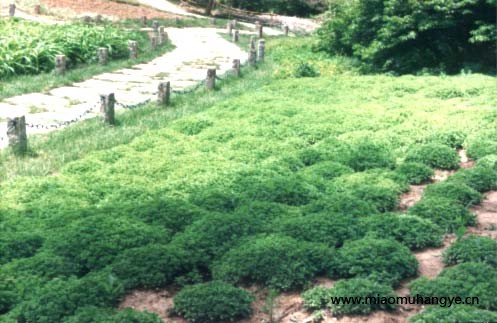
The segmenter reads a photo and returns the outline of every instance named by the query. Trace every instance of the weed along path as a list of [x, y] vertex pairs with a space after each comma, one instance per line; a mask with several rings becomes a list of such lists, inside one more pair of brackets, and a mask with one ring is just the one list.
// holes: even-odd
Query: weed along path
[[7, 125], [7, 119], [25, 115], [27, 126], [27, 134], [45, 133], [58, 129], [61, 124], [77, 120], [94, 117], [98, 114], [100, 95], [114, 93], [117, 102], [116, 109], [139, 104], [147, 101], [156, 100], [159, 82], [170, 81], [172, 91], [183, 91], [196, 86], [201, 81], [205, 79], [209, 68], [216, 68], [219, 76], [232, 68], [233, 60], [240, 59], [243, 63], [247, 58], [247, 54], [236, 45], [226, 40], [218, 33], [222, 30], [210, 28], [166, 28], [169, 38], [176, 47], [174, 50], [145, 64], [136, 65], [128, 69], [122, 69], [109, 73], [100, 74], [86, 81], [62, 87], [52, 89], [46, 93], [31, 93], [5, 99], [0, 102], [0, 149], [9, 145], [6, 137]]

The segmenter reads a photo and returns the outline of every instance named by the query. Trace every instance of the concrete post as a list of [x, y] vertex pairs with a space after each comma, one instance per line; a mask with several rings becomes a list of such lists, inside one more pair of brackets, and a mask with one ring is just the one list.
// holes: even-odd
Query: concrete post
[[248, 65], [254, 67], [256, 66], [257, 56], [257, 51], [255, 49], [251, 49], [249, 52]]
[[215, 89], [216, 77], [216, 69], [208, 69], [207, 74], [206, 84], [205, 85], [206, 89], [210, 91]]
[[167, 42], [168, 38], [168, 36], [166, 32], [165, 33], [165, 28], [164, 26], [160, 26], [159, 29], [159, 44], [161, 45]]
[[138, 55], [138, 43], [135, 41], [130, 41], [132, 40], [128, 41], [128, 46], [130, 53], [130, 59], [137, 59]]
[[100, 100], [101, 104], [100, 109], [100, 115], [103, 122], [108, 124], [111, 125], [115, 125], [115, 112], [114, 108], [115, 102], [115, 97], [114, 93], [109, 93], [111, 94], [104, 95], [104, 94], [100, 95]]
[[41, 13], [41, 5], [35, 5], [34, 10], [34, 12], [36, 15], [40, 15]]
[[144, 26], [148, 25], [147, 24], [147, 20], [148, 22], [147, 16], [142, 16], [141, 19], [141, 24]]
[[248, 49], [252, 50], [255, 50], [256, 48], [256, 41], [255, 36], [251, 36], [250, 41], [250, 48]]
[[27, 151], [27, 142], [26, 125], [25, 116], [18, 117], [12, 118], [7, 119], [7, 131], [8, 143], [9, 147], [13, 150], [14, 154], [19, 155], [24, 155]]
[[151, 50], [154, 51], [157, 49], [158, 41], [158, 37], [156, 36], [151, 36], [150, 38]]
[[171, 90], [170, 83], [169, 81], [167, 82], [163, 82], [159, 83], [158, 90], [158, 104], [163, 106], [167, 106], [170, 104], [170, 100]]
[[260, 24], [257, 28], [257, 34], [258, 38], [263, 38], [263, 26], [261, 25]]
[[159, 22], [157, 21], [153, 21], [152, 26], [152, 27], [155, 33], [156, 31], [157, 33], [159, 26]]
[[84, 23], [89, 24], [91, 23], [91, 17], [89, 16], [84, 16], [83, 19]]
[[99, 48], [97, 51], [98, 60], [100, 65], [106, 65], [108, 62], [109, 52], [108, 48], [102, 47], [103, 48]]
[[258, 48], [258, 61], [260, 62], [264, 62], [265, 58], [265, 41], [264, 39], [260, 39], [259, 41]]
[[284, 32], [285, 36], [288, 36], [289, 34], [289, 27], [290, 26], [286, 25], [284, 27]]
[[99, 24], [100, 23], [102, 23], [103, 19], [102, 14], [101, 16], [100, 14], [95, 17], [95, 22]]
[[57, 75], [64, 75], [66, 70], [67, 60], [65, 55], [61, 54], [62, 55], [56, 55], [55, 60], [55, 71]]
[[16, 6], [15, 4], [9, 4], [9, 17], [11, 17], [11, 18], [15, 16]]
[[241, 74], [241, 64], [240, 59], [235, 59], [233, 60], [233, 64], [232, 71], [233, 75], [239, 77]]
[[229, 22], [227, 24], [227, 32], [230, 37], [234, 36], [233, 35], [233, 29], [232, 24], [233, 23]]
[[233, 39], [233, 42], [237, 43], [239, 40], [239, 31], [237, 30], [235, 30], [233, 34], [232, 41]]

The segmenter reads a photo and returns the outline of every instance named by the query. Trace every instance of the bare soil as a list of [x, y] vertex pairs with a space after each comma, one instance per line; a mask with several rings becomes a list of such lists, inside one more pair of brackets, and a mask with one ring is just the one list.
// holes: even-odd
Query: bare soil
[[139, 18], [146, 15], [149, 18], [173, 18], [175, 15], [143, 6], [138, 6], [106, 0], [41, 0], [41, 4], [50, 9], [56, 8], [57, 9], [68, 9], [80, 15], [86, 14], [90, 16], [100, 14], [106, 17], [119, 18], [123, 19], [130, 18]]

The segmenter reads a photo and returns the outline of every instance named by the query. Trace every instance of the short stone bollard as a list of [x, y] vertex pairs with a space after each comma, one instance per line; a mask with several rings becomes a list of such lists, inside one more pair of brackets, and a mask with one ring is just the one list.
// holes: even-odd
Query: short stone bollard
[[156, 32], [157, 32], [160, 25], [158, 21], [153, 21], [152, 26], [152, 27], [155, 33]]
[[211, 24], [214, 25], [216, 25], [217, 21], [217, 19], [216, 18], [212, 18], [211, 20]]
[[234, 29], [236, 29], [238, 24], [238, 23], [236, 19], [231, 21], [232, 27]]
[[97, 53], [98, 60], [100, 65], [106, 65], [108, 62], [109, 53], [109, 49], [104, 47], [100, 48], [98, 48]]
[[83, 19], [84, 23], [89, 24], [91, 23], [91, 17], [89, 16], [84, 16]]
[[165, 31], [165, 27], [160, 25], [158, 33], [159, 39], [158, 41], [160, 45], [161, 45], [167, 42], [168, 36], [166, 32]]
[[179, 25], [181, 23], [181, 19], [178, 17], [176, 17], [175, 20], [176, 25]]
[[257, 56], [257, 51], [254, 49], [250, 49], [249, 53], [248, 64], [249, 66], [254, 67], [256, 66]]
[[20, 117], [11, 118], [7, 119], [7, 131], [8, 143], [9, 147], [13, 150], [14, 154], [19, 155], [24, 155], [27, 151], [27, 139], [26, 126], [25, 115]]
[[240, 59], [234, 59], [233, 62], [232, 71], [233, 75], [239, 77], [241, 74], [241, 63]]
[[103, 19], [102, 14], [101, 16], [100, 14], [95, 17], [95, 22], [99, 24], [102, 23]]
[[147, 20], [148, 22], [147, 16], [142, 16], [141, 19], [141, 25], [146, 26], [147, 24]]
[[207, 74], [206, 82], [205, 85], [206, 89], [210, 91], [215, 89], [216, 79], [216, 69], [208, 69]]
[[128, 46], [130, 53], [130, 59], [137, 59], [138, 55], [138, 43], [135, 41], [130, 41], [132, 40], [128, 41]]
[[227, 24], [227, 32], [230, 37], [234, 36], [233, 35], [233, 29], [232, 24], [233, 23], [229, 22]]
[[163, 106], [167, 106], [170, 104], [170, 100], [171, 90], [170, 82], [169, 81], [167, 82], [163, 82], [159, 83], [158, 90], [158, 104]]
[[41, 5], [35, 5], [34, 10], [34, 12], [36, 15], [40, 15], [41, 13]]
[[251, 36], [250, 41], [250, 50], [255, 50], [256, 48], [256, 41], [255, 36]]
[[264, 62], [265, 58], [265, 41], [264, 39], [260, 39], [258, 45], [258, 61], [260, 62]]
[[114, 108], [115, 104], [115, 97], [114, 93], [111, 93], [106, 95], [101, 93], [100, 98], [100, 104], [101, 102], [100, 111], [100, 116], [103, 122], [108, 124], [111, 125], [115, 125], [115, 112]]
[[262, 25], [258, 25], [257, 28], [257, 30], [256, 30], [258, 38], [263, 38], [263, 27]]
[[13, 17], [15, 16], [16, 6], [15, 4], [10, 4], [9, 7], [9, 17]]
[[156, 36], [151, 36], [150, 39], [150, 46], [152, 51], [155, 51], [157, 49], [158, 41], [158, 37]]
[[239, 40], [239, 31], [237, 30], [235, 30], [233, 34], [232, 41], [233, 39], [233, 42], [237, 43]]
[[290, 26], [286, 25], [284, 27], [284, 35], [287, 36], [289, 35], [289, 27]]
[[66, 56], [61, 54], [62, 55], [56, 55], [55, 60], [55, 71], [57, 75], [64, 75], [66, 70], [67, 59]]

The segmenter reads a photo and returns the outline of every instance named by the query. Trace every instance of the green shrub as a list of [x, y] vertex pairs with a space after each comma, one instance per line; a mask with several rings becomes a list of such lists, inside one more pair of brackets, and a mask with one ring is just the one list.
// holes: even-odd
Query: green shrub
[[173, 247], [182, 249], [188, 252], [191, 260], [196, 266], [206, 267], [215, 259], [219, 257], [231, 248], [237, 246], [246, 237], [262, 232], [265, 227], [264, 218], [252, 216], [249, 214], [241, 214], [237, 213], [231, 214], [222, 214], [212, 213], [202, 218], [186, 228], [184, 232], [176, 235], [171, 243]]
[[233, 192], [220, 188], [215, 187], [211, 188], [204, 188], [195, 192], [191, 194], [190, 198], [193, 203], [200, 207], [210, 211], [223, 212], [230, 212], [234, 210], [240, 203], [240, 199], [238, 195]]
[[467, 151], [467, 155], [472, 158], [478, 160], [488, 155], [497, 154], [497, 139], [494, 140], [485, 138], [476, 138], [468, 143]]
[[475, 224], [475, 216], [468, 211], [464, 206], [459, 203], [456, 203], [451, 199], [439, 197], [427, 197], [429, 198], [424, 198], [409, 209], [409, 214], [416, 215], [430, 220], [441, 227], [446, 232], [454, 232], [461, 227]]
[[334, 192], [318, 199], [303, 207], [304, 213], [308, 214], [325, 212], [331, 214], [337, 214], [355, 217], [369, 216], [367, 215], [378, 213], [377, 209], [369, 203], [360, 199], [349, 192]]
[[6, 277], [2, 275], [0, 278], [0, 315], [7, 313], [11, 308], [17, 302], [18, 298], [16, 291], [15, 285], [15, 281]]
[[395, 159], [390, 150], [384, 144], [376, 143], [366, 139], [350, 145], [348, 153], [336, 156], [337, 160], [341, 163], [348, 166], [357, 171], [363, 171], [368, 169], [381, 168], [393, 168], [395, 165]]
[[[364, 299], [373, 299], [385, 297], [385, 298], [396, 297], [391, 287], [371, 280], [360, 278], [354, 278], [356, 279], [342, 280], [337, 282], [329, 292], [329, 296], [333, 298], [352, 297], [361, 297]], [[334, 315], [350, 314], [365, 315], [377, 310], [394, 310], [396, 306], [387, 302], [387, 304], [377, 304], [374, 302], [370, 302], [370, 304], [347, 304], [343, 303], [339, 304], [329, 304]]]
[[491, 154], [493, 155], [488, 155], [479, 159], [477, 162], [476, 166], [494, 170], [495, 171], [497, 171], [497, 154]]
[[248, 317], [252, 313], [251, 304], [254, 298], [250, 293], [244, 290], [225, 283], [215, 281], [207, 283], [188, 286], [182, 289], [174, 298], [174, 311], [185, 318], [190, 322], [214, 323], [221, 322], [235, 322], [236, 320]]
[[459, 165], [460, 158], [455, 150], [443, 144], [432, 143], [430, 144], [421, 145], [411, 148], [407, 153], [405, 161], [408, 162], [417, 162], [422, 163], [433, 168], [448, 169], [457, 169]]
[[446, 182], [442, 182], [431, 185], [429, 185], [425, 191], [424, 196], [428, 198], [430, 197], [451, 199], [458, 202], [467, 207], [468, 206], [480, 203], [483, 197], [480, 193], [465, 184], [459, 183]]
[[213, 274], [214, 278], [234, 283], [246, 282], [251, 283], [259, 283], [278, 290], [287, 290], [302, 287], [318, 274], [323, 274], [334, 270], [334, 250], [329, 248], [322, 244], [302, 242], [288, 237], [272, 235], [264, 237], [253, 238], [227, 252], [213, 267]]
[[180, 119], [174, 123], [174, 128], [183, 134], [191, 136], [196, 135], [200, 133], [205, 129], [213, 126], [213, 122], [207, 119], [194, 116], [192, 117], [184, 118]]
[[463, 148], [463, 145], [467, 135], [463, 132], [456, 130], [449, 130], [447, 131], [438, 131], [432, 134], [428, 140], [431, 142], [435, 142], [443, 144], [450, 147], [454, 149], [459, 149]]
[[398, 242], [393, 240], [384, 240], [367, 237], [363, 239], [350, 242], [346, 242], [342, 248], [338, 250], [338, 272], [339, 276], [344, 278], [353, 277], [366, 278], [370, 277], [381, 282], [388, 282], [395, 286], [403, 279], [414, 276], [417, 273], [418, 263], [416, 259], [409, 249]]
[[298, 78], [309, 77], [318, 77], [320, 74], [318, 69], [314, 66], [308, 63], [304, 62], [300, 62], [295, 68], [294, 72], [294, 76]]
[[466, 262], [484, 262], [497, 268], [497, 241], [487, 237], [475, 236], [469, 236], [458, 241], [450, 246], [444, 253], [444, 261], [446, 265], [453, 265]]
[[101, 323], [162, 323], [163, 321], [155, 314], [144, 312], [135, 311], [129, 308], [117, 311], [117, 310], [90, 306], [78, 309], [74, 315], [63, 320], [62, 323], [92, 323], [96, 322]]
[[62, 322], [65, 317], [73, 315], [78, 307], [90, 306], [105, 307], [113, 307], [124, 294], [124, 289], [118, 280], [114, 277], [106, 272], [102, 272], [89, 275], [81, 279], [71, 278], [64, 280], [56, 278], [41, 287], [35, 289], [30, 297], [19, 304], [15, 311], [18, 321], [43, 323]]
[[453, 175], [448, 181], [458, 184], [463, 183], [480, 192], [484, 192], [492, 190], [497, 188], [497, 172], [490, 168], [481, 167], [480, 165], [476, 167], [462, 170]]
[[41, 235], [24, 232], [3, 232], [0, 238], [0, 265], [8, 262], [12, 260], [12, 259], [29, 257], [35, 254], [38, 248], [40, 248], [43, 242]]
[[323, 182], [323, 187], [327, 181], [329, 181], [346, 174], [350, 174], [354, 171], [349, 167], [336, 162], [329, 161], [325, 161], [314, 164], [301, 170], [302, 175], [311, 182], [317, 185], [321, 182]]
[[399, 198], [398, 193], [394, 190], [384, 187], [372, 185], [368, 185], [359, 187], [352, 191], [358, 198], [369, 203], [370, 205], [374, 206], [377, 212], [386, 212], [395, 210], [399, 202]]
[[449, 307], [429, 306], [421, 313], [414, 316], [410, 319], [410, 322], [415, 323], [443, 323], [466, 322], [497, 322], [497, 313], [479, 309], [465, 305], [456, 305]]
[[434, 171], [429, 167], [424, 164], [417, 162], [407, 162], [402, 164], [398, 167], [396, 171], [400, 174], [406, 177], [407, 181], [411, 184], [416, 185], [422, 184], [430, 181], [432, 176], [434, 175]]
[[127, 249], [138, 247], [151, 243], [165, 243], [170, 239], [167, 231], [161, 228], [154, 227], [147, 225], [140, 221], [123, 217], [112, 217], [101, 215], [96, 215], [75, 221], [68, 226], [63, 228], [59, 233], [52, 236], [49, 244], [54, 253], [67, 258], [71, 261], [78, 265], [82, 274], [102, 268], [111, 263], [119, 253]]
[[323, 213], [311, 214], [306, 216], [292, 217], [282, 217], [275, 220], [272, 225], [273, 231], [280, 234], [286, 235], [295, 239], [304, 241], [324, 243], [332, 247], [339, 247], [347, 240], [357, 238], [358, 234], [356, 227], [357, 222], [356, 218], [346, 215]]
[[418, 294], [423, 297], [435, 297], [443, 295], [456, 295], [462, 298], [471, 297], [479, 297], [479, 302], [473, 306], [483, 309], [497, 310], [497, 270], [492, 266], [482, 263], [473, 263], [469, 262], [460, 264], [456, 266], [445, 269], [438, 277], [431, 280], [423, 277], [413, 282], [409, 287], [411, 295]]
[[303, 302], [304, 307], [309, 310], [314, 311], [326, 308], [330, 301], [330, 288], [320, 287], [315, 287], [306, 291], [302, 294]]
[[369, 233], [368, 235], [383, 239], [393, 238], [402, 244], [413, 250], [423, 248], [440, 246], [443, 238], [443, 230], [429, 220], [421, 218], [417, 216], [410, 215], [390, 214], [379, 214], [359, 219], [359, 229], [356, 230]]
[[189, 257], [188, 253], [181, 249], [160, 245], [152, 244], [146, 246], [127, 250], [117, 256], [116, 260], [111, 265], [112, 270], [115, 274], [123, 282], [125, 289], [144, 288], [158, 288], [173, 282], [175, 277], [185, 272], [191, 267], [188, 263]]

